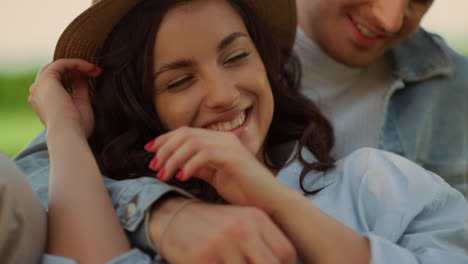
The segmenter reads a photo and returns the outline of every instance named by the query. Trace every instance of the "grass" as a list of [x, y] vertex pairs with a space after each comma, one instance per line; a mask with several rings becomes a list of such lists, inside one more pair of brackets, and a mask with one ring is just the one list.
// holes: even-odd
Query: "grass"
[[27, 100], [30, 86], [33, 82], [35, 78], [35, 73], [32, 72], [28, 73], [6, 74], [0, 74], [0, 147], [0, 151], [11, 157], [20, 150], [39, 133], [42, 128], [42, 124], [27, 104]]
[[43, 128], [42, 124], [31, 109], [27, 108], [7, 108], [1, 107], [0, 124], [2, 124], [2, 128], [0, 130], [0, 151], [6, 154], [7, 156], [12, 157], [32, 140]]

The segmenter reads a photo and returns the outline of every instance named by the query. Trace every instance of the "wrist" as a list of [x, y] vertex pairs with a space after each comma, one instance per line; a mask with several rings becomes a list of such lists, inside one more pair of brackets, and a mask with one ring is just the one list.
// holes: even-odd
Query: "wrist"
[[278, 195], [279, 199], [276, 199], [276, 202], [271, 205], [272, 206], [267, 213], [274, 222], [278, 224], [283, 221], [283, 216], [290, 214], [290, 210], [296, 210], [296, 207], [290, 205], [296, 205], [302, 202], [304, 199], [303, 195], [299, 193], [295, 190], [286, 187], [281, 195]]
[[165, 223], [167, 222], [172, 214], [177, 208], [181, 204], [185, 201], [190, 199], [185, 197], [174, 195], [169, 195], [161, 200], [154, 204], [150, 212], [149, 227], [149, 231], [151, 242], [154, 248], [158, 247], [157, 243]]
[[60, 121], [57, 121], [46, 124], [46, 142], [48, 145], [58, 140], [59, 140], [63, 137], [78, 137], [86, 140], [86, 136], [81, 126], [78, 121], [68, 120], [64, 120]]

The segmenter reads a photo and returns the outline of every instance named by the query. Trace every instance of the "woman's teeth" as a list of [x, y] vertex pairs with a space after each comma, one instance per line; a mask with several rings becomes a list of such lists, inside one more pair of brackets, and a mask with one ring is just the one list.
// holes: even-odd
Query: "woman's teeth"
[[208, 129], [218, 131], [229, 131], [235, 129], [239, 127], [244, 123], [246, 119], [246, 114], [244, 110], [243, 112], [238, 115], [234, 120], [226, 122], [220, 122], [209, 126]]

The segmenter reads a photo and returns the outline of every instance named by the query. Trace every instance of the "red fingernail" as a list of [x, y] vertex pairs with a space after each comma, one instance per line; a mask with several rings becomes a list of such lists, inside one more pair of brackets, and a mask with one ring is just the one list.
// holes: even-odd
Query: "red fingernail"
[[165, 168], [162, 169], [158, 172], [157, 177], [158, 179], [162, 179], [164, 176], [165, 172]]
[[92, 64], [95, 66], [95, 69], [102, 72], [103, 70], [103, 68], [96, 64]]
[[150, 169], [154, 169], [156, 166], [158, 162], [158, 161], [157, 157], [154, 157], [151, 161], [149, 165], [149, 166]]
[[151, 140], [151, 141], [147, 143], [144, 147], [145, 149], [149, 149], [150, 148], [153, 146], [155, 141], [153, 140]]
[[181, 170], [177, 173], [176, 178], [176, 179], [180, 181], [183, 180], [184, 173], [183, 170]]

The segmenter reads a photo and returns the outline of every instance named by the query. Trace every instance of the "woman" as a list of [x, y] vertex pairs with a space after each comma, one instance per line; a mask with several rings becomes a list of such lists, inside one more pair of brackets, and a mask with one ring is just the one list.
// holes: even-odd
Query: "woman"
[[[43, 68], [31, 90], [30, 103], [48, 129], [47, 142], [51, 158], [49, 210], [49, 253], [86, 262], [105, 262], [125, 254], [114, 261], [143, 256], [138, 252], [125, 253], [131, 248], [120, 227], [101, 179], [98, 167], [106, 174], [122, 179], [149, 175], [150, 170], [156, 170], [158, 179], [172, 182], [208, 201], [224, 200], [230, 203], [258, 208], [281, 229], [305, 263], [361, 263], [376, 262], [427, 263], [434, 262], [465, 263], [468, 258], [465, 246], [468, 238], [466, 222], [468, 207], [463, 197], [436, 176], [397, 156], [369, 149], [359, 151], [334, 164], [328, 154], [333, 144], [332, 131], [328, 123], [310, 102], [297, 95], [296, 70], [292, 64], [285, 65], [289, 54], [292, 29], [280, 31], [280, 37], [270, 37], [271, 29], [281, 30], [280, 23], [261, 26], [263, 19], [276, 20], [260, 9], [262, 1], [195, 0], [191, 1], [146, 1], [140, 4], [120, 20], [120, 14], [115, 14], [118, 24], [103, 44], [86, 48], [84, 40], [72, 35], [67, 38], [82, 45], [78, 57], [95, 60], [99, 50], [99, 67], [78, 59], [61, 59]], [[57, 57], [66, 57], [76, 48], [59, 42]], [[265, 263], [295, 263], [294, 255], [282, 259], [266, 258]], [[87, 77], [97, 77], [89, 102]], [[293, 142], [292, 155], [276, 155], [286, 149], [280, 145]], [[237, 259], [233, 256], [232, 263], [261, 263], [254, 258]], [[165, 258], [164, 243], [164, 230], [156, 243]], [[72, 97], [62, 88], [64, 80], [72, 86]], [[111, 1], [103, 1], [94, 6], [104, 11]], [[173, 215], [166, 224], [167, 229], [183, 205]], [[131, 39], [130, 48], [122, 44], [122, 39]]]

